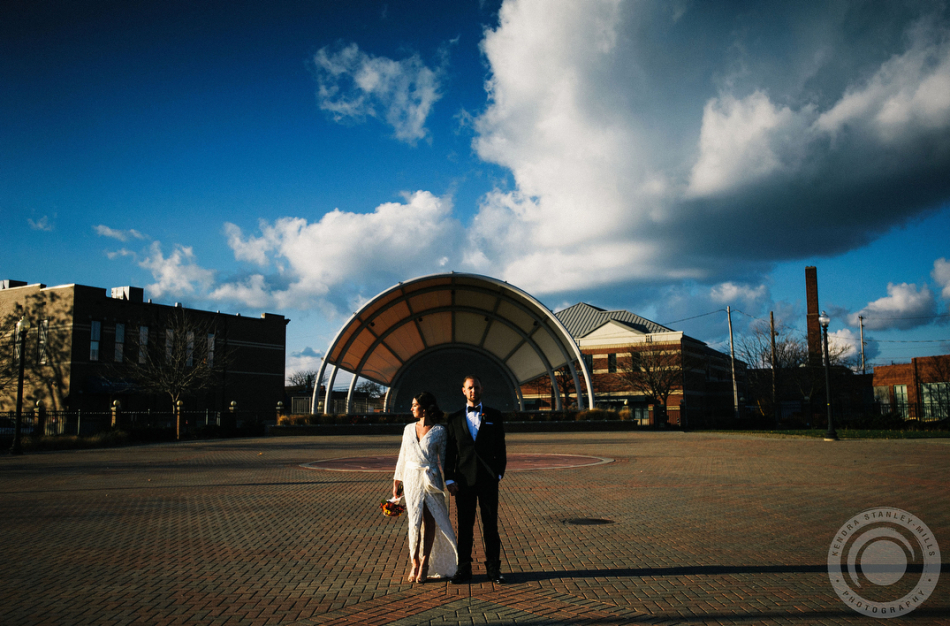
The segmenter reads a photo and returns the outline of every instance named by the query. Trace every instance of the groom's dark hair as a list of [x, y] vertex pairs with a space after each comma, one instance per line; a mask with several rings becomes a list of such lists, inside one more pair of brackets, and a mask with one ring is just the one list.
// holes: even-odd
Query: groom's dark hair
[[481, 386], [481, 382], [479, 377], [474, 375], [469, 374], [471, 375], [466, 375], [463, 379], [462, 384], [463, 382], [463, 387], [468, 380], [470, 380], [477, 381]]

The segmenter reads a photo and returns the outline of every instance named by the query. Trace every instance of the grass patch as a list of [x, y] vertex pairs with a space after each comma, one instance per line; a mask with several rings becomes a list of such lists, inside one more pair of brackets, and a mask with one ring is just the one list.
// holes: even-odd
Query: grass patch
[[23, 450], [28, 452], [105, 448], [126, 446], [134, 443], [127, 432], [116, 430], [109, 430], [90, 436], [74, 436], [65, 435], [49, 437], [37, 437], [27, 436], [22, 438], [21, 443]]
[[[175, 430], [168, 428], [148, 428], [120, 429], [111, 429], [89, 436], [61, 435], [36, 437], [32, 436], [24, 436], [21, 441], [23, 452], [33, 452], [109, 448], [176, 441]], [[243, 437], [265, 437], [266, 431], [263, 422], [249, 422], [238, 428], [228, 428], [212, 425], [191, 429], [182, 433], [181, 441]], [[4, 446], [8, 448], [13, 439], [5, 439], [6, 443], [0, 442], [0, 446]]]
[[[914, 439], [937, 438], [950, 438], [950, 431], [944, 430], [886, 430], [864, 429], [837, 429], [838, 439]], [[712, 430], [692, 431], [726, 434], [739, 434], [778, 438], [824, 438], [827, 429], [802, 429], [798, 430], [765, 431], [759, 430]]]

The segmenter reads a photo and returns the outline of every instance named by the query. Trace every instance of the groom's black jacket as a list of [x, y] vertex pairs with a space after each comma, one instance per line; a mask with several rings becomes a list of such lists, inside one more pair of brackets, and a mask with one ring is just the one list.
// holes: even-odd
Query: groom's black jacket
[[477, 434], [477, 439], [473, 441], [468, 427], [465, 408], [448, 416], [446, 426], [448, 433], [445, 462], [446, 479], [456, 481], [460, 486], [474, 486], [480, 469], [488, 471], [482, 461], [491, 468], [492, 477], [496, 482], [499, 476], [504, 476], [507, 462], [503, 418], [502, 414], [497, 410], [483, 406], [481, 425]]

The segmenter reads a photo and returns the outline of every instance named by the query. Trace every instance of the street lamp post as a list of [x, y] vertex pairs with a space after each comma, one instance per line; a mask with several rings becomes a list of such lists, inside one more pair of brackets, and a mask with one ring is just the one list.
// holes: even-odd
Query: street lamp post
[[824, 358], [825, 380], [826, 385], [825, 389], [827, 410], [827, 430], [824, 439], [827, 441], [837, 441], [838, 437], [833, 424], [831, 404], [831, 397], [829, 367], [828, 334], [828, 326], [830, 322], [830, 318], [825, 311], [822, 311], [819, 320], [823, 333], [823, 346]]
[[30, 323], [25, 314], [16, 325], [16, 331], [19, 351], [18, 360], [18, 377], [16, 407], [14, 436], [10, 451], [11, 455], [22, 455], [21, 435], [22, 423], [23, 389], [25, 372], [26, 346], [26, 336], [30, 328]]

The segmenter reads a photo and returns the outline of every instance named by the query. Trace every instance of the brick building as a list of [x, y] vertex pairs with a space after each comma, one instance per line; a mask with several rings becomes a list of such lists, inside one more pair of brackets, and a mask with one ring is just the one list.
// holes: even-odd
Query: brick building
[[910, 363], [875, 367], [873, 373], [874, 402], [879, 405], [882, 412], [896, 412], [906, 419], [920, 419], [928, 421], [950, 418], [950, 355], [913, 358]]
[[[187, 366], [214, 368], [215, 380], [209, 388], [182, 396], [185, 410], [223, 411], [235, 400], [241, 410], [271, 410], [283, 396], [287, 318], [265, 313], [260, 319], [144, 302], [142, 288], [124, 287], [111, 289], [111, 297], [104, 289], [73, 284], [51, 287], [8, 280], [0, 283], [0, 354], [6, 362], [20, 358], [13, 326], [24, 314], [32, 325], [26, 336], [24, 397], [31, 404], [39, 400], [48, 411], [105, 411], [118, 398], [127, 411], [170, 410], [169, 396], [146, 395], [127, 381], [121, 380], [121, 365], [140, 359], [146, 345], [162, 349], [172, 341], [172, 316], [192, 322], [203, 330], [197, 338], [189, 331], [188, 346], [203, 356]], [[14, 410], [16, 400], [16, 383], [0, 387], [0, 410]]]
[[[703, 342], [624, 310], [609, 311], [584, 303], [579, 303], [555, 314], [579, 345], [590, 371], [598, 408], [630, 411], [634, 419], [644, 424], [654, 424], [663, 419], [664, 399], [666, 417], [670, 424], [681, 425], [686, 421], [697, 423], [734, 414], [734, 401], [730, 357], [710, 348]], [[553, 388], [546, 376], [523, 385], [521, 390], [527, 409], [548, 410], [553, 406]], [[568, 399], [564, 405], [576, 405], [577, 396], [569, 377], [559, 377], [560, 392]], [[737, 376], [741, 382], [744, 364], [736, 360]], [[659, 394], [650, 391], [651, 386], [658, 390]], [[653, 378], [654, 384], [643, 380]], [[656, 397], [668, 393], [668, 398]]]

